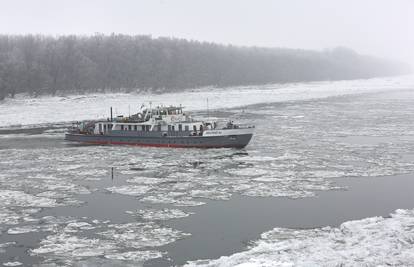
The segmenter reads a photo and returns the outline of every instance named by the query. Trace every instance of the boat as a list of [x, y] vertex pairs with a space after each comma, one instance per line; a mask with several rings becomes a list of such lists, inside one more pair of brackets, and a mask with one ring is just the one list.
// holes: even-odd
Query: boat
[[146, 108], [135, 114], [127, 117], [119, 116], [113, 118], [111, 107], [110, 119], [75, 123], [68, 131], [65, 135], [65, 140], [81, 143], [92, 144], [126, 145], [161, 147], [188, 148], [242, 148], [248, 145], [253, 135], [255, 125], [247, 125], [237, 124], [230, 120], [225, 122], [214, 120], [196, 120], [188, 113], [184, 111], [182, 105], [178, 106], [161, 106]]

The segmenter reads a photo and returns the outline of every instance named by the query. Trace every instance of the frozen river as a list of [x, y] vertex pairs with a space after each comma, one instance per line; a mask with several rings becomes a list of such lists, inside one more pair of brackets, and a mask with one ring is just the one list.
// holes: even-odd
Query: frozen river
[[[227, 88], [205, 88], [183, 93], [154, 95], [122, 94], [32, 98], [24, 97], [0, 102], [0, 261], [4, 266], [30, 265], [147, 266], [194, 265], [221, 266], [240, 266], [345, 265], [407, 265], [414, 260], [414, 196], [411, 192], [414, 182], [414, 77], [401, 77], [364, 80]], [[197, 116], [205, 116], [205, 100], [209, 98], [211, 116], [224, 119], [229, 117], [238, 122], [255, 124], [257, 131], [246, 149], [190, 149], [144, 148], [116, 146], [82, 146], [63, 142], [63, 134], [70, 121], [106, 117], [110, 106], [116, 107], [118, 113], [134, 112], [145, 100], [157, 104], [183, 104]]]

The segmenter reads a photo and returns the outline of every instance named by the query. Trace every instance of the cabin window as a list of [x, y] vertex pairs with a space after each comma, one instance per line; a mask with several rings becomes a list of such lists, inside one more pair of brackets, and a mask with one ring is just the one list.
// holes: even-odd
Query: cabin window
[[189, 131], [189, 126], [187, 124], [185, 127], [185, 131]]
[[124, 130], [124, 125], [121, 125], [121, 130]]
[[175, 126], [171, 126], [172, 131], [175, 131]]
[[196, 132], [197, 130], [197, 126], [195, 125], [193, 125], [193, 131]]
[[130, 131], [132, 130], [132, 126], [130, 124], [128, 127], [129, 132]]
[[182, 125], [180, 123], [178, 126], [178, 130], [181, 131], [182, 131]]
[[136, 132], [137, 130], [137, 126], [135, 124], [134, 129]]

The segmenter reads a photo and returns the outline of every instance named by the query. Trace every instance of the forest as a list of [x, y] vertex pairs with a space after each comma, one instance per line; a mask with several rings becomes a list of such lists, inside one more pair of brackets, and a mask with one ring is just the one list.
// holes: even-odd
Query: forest
[[163, 92], [208, 86], [224, 87], [229, 86], [325, 80], [354, 79], [404, 74], [410, 71], [408, 65], [398, 62], [359, 54], [349, 49], [342, 47], [321, 51], [278, 48], [244, 47], [186, 40], [173, 38], [153, 38], [149, 36], [133, 36], [117, 34], [108, 35], [96, 34], [91, 36], [0, 35], [0, 100], [21, 93], [27, 93], [33, 96], [92, 92], [131, 91], [150, 90], [156, 92]]

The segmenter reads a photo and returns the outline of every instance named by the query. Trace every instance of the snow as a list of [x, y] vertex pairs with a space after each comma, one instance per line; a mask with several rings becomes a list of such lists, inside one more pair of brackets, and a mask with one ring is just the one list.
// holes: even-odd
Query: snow
[[259, 266], [263, 267], [272, 266], [378, 266], [411, 266], [414, 261], [414, 210], [396, 210], [389, 218], [375, 217], [345, 222], [336, 228], [328, 227], [313, 229], [299, 229], [277, 228], [262, 234], [260, 239], [253, 244], [248, 250], [228, 256], [224, 256], [215, 260], [202, 260], [191, 262], [184, 266], [206, 266], [210, 267], [217, 266], [225, 267], [230, 266]]
[[152, 101], [153, 105], [162, 104], [181, 104], [190, 110], [205, 110], [205, 99], [209, 99], [211, 109], [231, 108], [269, 102], [285, 102], [295, 100], [303, 100], [359, 93], [394, 89], [397, 84], [400, 88], [412, 85], [413, 76], [400, 77], [360, 80], [282, 84], [277, 84], [262, 86], [249, 86], [222, 88], [205, 88], [177, 93], [156, 94], [140, 93], [132, 93], [92, 94], [80, 96], [76, 95], [68, 96], [48, 96], [36, 98], [29, 98], [22, 96], [12, 99], [3, 100], [0, 106], [0, 127], [9, 127], [15, 125], [27, 125], [86, 120], [90, 119], [105, 118], [109, 116], [109, 107], [114, 107], [115, 115], [122, 114], [128, 114], [130, 108], [132, 113], [144, 102]]

